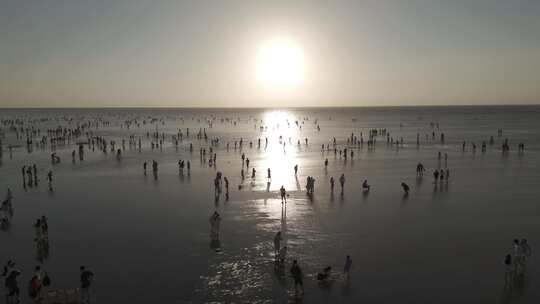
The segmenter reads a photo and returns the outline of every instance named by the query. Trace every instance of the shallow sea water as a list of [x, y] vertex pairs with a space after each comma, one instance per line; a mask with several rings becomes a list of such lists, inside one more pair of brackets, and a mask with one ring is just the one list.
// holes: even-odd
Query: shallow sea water
[[[21, 140], [4, 125], [3, 154], [0, 169], [0, 189], [12, 188], [14, 213], [10, 230], [0, 232], [0, 263], [12, 257], [23, 273], [19, 283], [24, 291], [36, 261], [32, 223], [43, 214], [49, 218], [50, 255], [43, 265], [52, 278], [52, 288], [78, 287], [78, 267], [85, 264], [95, 272], [93, 295], [97, 303], [399, 303], [535, 303], [539, 301], [537, 248], [540, 241], [540, 106], [521, 106], [517, 107], [442, 107], [230, 110], [216, 109], [116, 109], [0, 110], [0, 119], [21, 118], [30, 126], [29, 119], [50, 118], [59, 120], [33, 121], [35, 127], [67, 126], [95, 119], [110, 121], [110, 126], [93, 129], [94, 134], [118, 143], [132, 135], [143, 138], [142, 151], [127, 145], [120, 162], [113, 154], [87, 150], [84, 161], [71, 162], [71, 152], [76, 146], [56, 147], [62, 162], [53, 166], [50, 162], [50, 147], [27, 152]], [[511, 251], [513, 238], [527, 238], [533, 250], [523, 282], [510, 290], [504, 288], [504, 256]], [[369, 128], [386, 128], [394, 139], [404, 138], [404, 146], [387, 145], [385, 138], [379, 135], [374, 151], [363, 145], [349, 145], [355, 156], [346, 160], [332, 151], [321, 151], [321, 144], [331, 144], [335, 136], [338, 150], [346, 146], [351, 133], [366, 140]], [[199, 158], [199, 148], [211, 145], [194, 137], [199, 128], [205, 128], [209, 138], [220, 137], [215, 168]], [[305, 297], [295, 300], [289, 269], [293, 258], [298, 260], [305, 276]], [[274, 268], [273, 235], [281, 229], [289, 253], [285, 269]], [[214, 199], [213, 179], [218, 170], [230, 179], [230, 198]], [[216, 209], [221, 215], [220, 250], [211, 247], [208, 218]], [[20, 167], [37, 163], [40, 186], [23, 189]], [[434, 184], [431, 171], [445, 164], [437, 159], [437, 152], [448, 153], [449, 183]], [[329, 286], [320, 287], [315, 274], [330, 264], [337, 279]], [[152, 150], [145, 132], [157, 130], [166, 134], [163, 149]], [[158, 180], [142, 174], [142, 162], [154, 159], [159, 162]], [[353, 269], [349, 283], [339, 276], [347, 253], [353, 258]], [[175, 147], [170, 136], [189, 127], [191, 134]], [[178, 159], [191, 160], [191, 174], [178, 175]], [[306, 176], [316, 177], [315, 193], [311, 199], [305, 192]], [[251, 160], [244, 182], [240, 177], [242, 152]], [[54, 170], [54, 192], [48, 192], [44, 176], [49, 169]], [[422, 179], [415, 178], [416, 163], [422, 162], [428, 170]], [[148, 124], [126, 128], [120, 123], [135, 118]], [[341, 197], [337, 180], [342, 173], [346, 175], [345, 193]], [[504, 157], [499, 146], [508, 137], [512, 150]], [[482, 153], [481, 142], [493, 135], [495, 144]], [[282, 184], [290, 195], [284, 207], [278, 194]], [[370, 193], [361, 192], [361, 183], [366, 178], [372, 186]], [[412, 189], [405, 198], [399, 184], [404, 180]], [[329, 178], [336, 178], [336, 194], [330, 195]], [[461, 141], [478, 145], [475, 154], [469, 144], [463, 153]], [[440, 123], [432, 141], [430, 122]], [[234, 140], [244, 139], [243, 148], [234, 149]], [[519, 155], [516, 144], [524, 142], [526, 151]], [[10, 155], [7, 145], [23, 145]], [[273, 171], [270, 186], [266, 177], [267, 167]], [[251, 166], [257, 170], [256, 179], [251, 179]], [[299, 164], [298, 177], [294, 176], [293, 165]], [[445, 144], [439, 141], [440, 132], [445, 132]], [[416, 145], [416, 133], [420, 133], [420, 146]], [[328, 171], [322, 165], [328, 157]], [[154, 117], [161, 123], [148, 123]], [[282, 134], [285, 148], [278, 141]], [[264, 137], [270, 140], [265, 150]], [[263, 147], [256, 147], [260, 137]], [[187, 147], [194, 145], [193, 154]]]

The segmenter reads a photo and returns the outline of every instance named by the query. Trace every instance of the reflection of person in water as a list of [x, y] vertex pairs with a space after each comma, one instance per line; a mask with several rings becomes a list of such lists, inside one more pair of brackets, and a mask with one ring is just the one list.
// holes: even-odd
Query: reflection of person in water
[[286, 245], [279, 250], [278, 259], [281, 264], [283, 264], [285, 261], [287, 254], [287, 252], [288, 250]]
[[275, 236], [274, 239], [274, 253], [276, 257], [277, 260], [278, 256], [278, 255], [280, 251], [280, 246], [282, 238], [281, 233], [281, 231], [278, 231]]
[[219, 235], [220, 225], [221, 219], [219, 214], [216, 210], [213, 215], [210, 218], [211, 229], [211, 233], [210, 235], [212, 240], [217, 240], [219, 239]]
[[292, 266], [290, 270], [292, 277], [293, 275], [295, 290], [295, 294], [298, 294], [298, 286], [300, 286], [303, 295], [304, 291], [303, 282], [303, 276], [302, 271], [298, 264], [297, 260], [294, 260]]
[[504, 263], [505, 267], [505, 287], [506, 287], [510, 286], [513, 278], [514, 270], [514, 266], [512, 262], [512, 256], [509, 254], [508, 253], [505, 257]]
[[349, 255], [347, 255], [344, 267], [344, 273], [346, 276], [347, 280], [351, 279], [350, 278], [350, 272], [352, 268], [352, 260]]
[[0, 207], [0, 225], [1, 229], [6, 230], [9, 228], [10, 224], [10, 219], [12, 214], [11, 203], [10, 192], [8, 188], [8, 198], [2, 202], [1, 206]]

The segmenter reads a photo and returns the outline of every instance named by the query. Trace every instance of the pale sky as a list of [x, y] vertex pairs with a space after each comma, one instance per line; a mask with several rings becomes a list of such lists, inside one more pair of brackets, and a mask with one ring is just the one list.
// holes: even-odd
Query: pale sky
[[[540, 0], [472, 0], [264, 1], [80, 0], [0, 0], [0, 106], [71, 107], [136, 106], [208, 107], [339, 106], [504, 104], [540, 104]], [[286, 89], [265, 86], [258, 80], [257, 55], [263, 46], [276, 39], [289, 40], [302, 55], [302, 80]], [[294, 70], [297, 63], [286, 63]]]

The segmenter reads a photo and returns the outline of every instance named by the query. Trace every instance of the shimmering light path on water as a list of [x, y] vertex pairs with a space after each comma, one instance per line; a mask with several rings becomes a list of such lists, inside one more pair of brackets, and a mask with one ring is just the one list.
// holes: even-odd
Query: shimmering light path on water
[[[0, 233], [0, 263], [13, 257], [23, 272], [20, 284], [24, 287], [36, 263], [32, 223], [44, 213], [49, 219], [50, 256], [43, 265], [52, 277], [53, 288], [69, 288], [78, 286], [78, 265], [86, 264], [96, 273], [94, 291], [98, 303], [150, 303], [158, 300], [165, 303], [235, 302], [284, 303], [291, 300], [292, 280], [289, 275], [290, 260], [298, 259], [305, 275], [306, 292], [304, 303], [350, 302], [391, 303], [533, 303], [540, 300], [540, 292], [535, 287], [539, 260], [535, 250], [539, 247], [540, 215], [538, 204], [540, 177], [540, 107], [440, 107], [434, 108], [362, 108], [358, 109], [264, 110], [63, 110], [39, 111], [3, 110], [0, 114], [3, 118], [73, 117], [72, 128], [79, 121], [100, 117], [111, 122], [110, 126], [94, 130], [95, 134], [119, 142], [130, 135], [143, 136], [143, 151], [127, 147], [120, 162], [113, 153], [87, 152], [84, 162], [71, 163], [72, 146], [56, 149], [63, 162], [53, 167], [50, 163], [50, 151], [35, 149], [30, 155], [22, 148], [15, 148], [11, 157], [6, 145], [24, 143], [5, 128], [4, 148], [0, 173], [0, 189], [13, 188], [15, 212], [10, 230]], [[524, 284], [504, 291], [504, 255], [511, 252], [512, 239], [528, 238], [533, 248]], [[366, 138], [369, 128], [386, 128], [395, 139], [404, 138], [404, 146], [387, 145], [385, 138], [378, 136], [375, 150], [368, 150], [366, 145], [349, 145], [355, 157], [345, 160], [331, 150], [322, 152], [321, 145], [331, 144], [335, 136], [338, 150], [344, 148], [351, 133]], [[145, 134], [156, 130], [155, 123], [125, 129], [119, 123], [135, 117], [164, 119], [157, 129], [166, 133], [164, 148], [152, 150]], [[217, 168], [199, 160], [199, 147], [210, 147], [210, 143], [193, 137], [200, 127], [205, 128], [209, 138], [220, 137], [217, 153]], [[285, 269], [274, 268], [272, 239], [277, 230], [282, 230], [290, 255]], [[221, 214], [221, 250], [217, 252], [210, 247], [208, 219], [215, 209]], [[22, 189], [20, 167], [36, 162], [41, 183], [38, 187]], [[439, 151], [447, 154], [451, 177], [449, 183], [433, 184], [431, 170], [445, 165], [436, 158]], [[214, 200], [213, 178], [218, 170], [230, 179], [230, 198]], [[338, 278], [330, 287], [321, 287], [316, 283], [315, 274], [330, 264]], [[154, 159], [159, 162], [159, 179], [142, 175], [142, 163]], [[354, 259], [351, 281], [346, 284], [339, 276], [347, 253]], [[340, 197], [338, 182], [333, 197], [329, 191], [329, 178], [346, 175], [345, 194]], [[188, 126], [192, 135], [176, 149], [169, 138], [181, 127], [184, 133]], [[191, 160], [191, 175], [178, 176], [178, 159]], [[305, 194], [306, 176], [315, 177], [315, 194], [311, 199]], [[49, 168], [54, 170], [54, 193], [47, 192], [45, 176]], [[242, 152], [251, 160], [244, 182], [240, 177]], [[417, 162], [422, 162], [428, 170], [422, 180], [414, 177]], [[282, 206], [278, 191], [283, 184], [290, 195], [286, 207]], [[461, 150], [462, 140], [478, 144], [476, 153]], [[431, 135], [430, 122], [440, 123], [434, 140], [425, 141], [425, 134]], [[501, 154], [500, 144], [508, 137], [512, 149], [506, 157]], [[479, 146], [493, 135], [496, 143], [482, 153]], [[43, 127], [69, 124], [61, 119], [37, 124]], [[404, 181], [411, 186], [410, 196], [404, 197], [399, 184]], [[360, 190], [364, 178], [373, 186], [368, 195]], [[526, 149], [522, 156], [516, 151], [519, 142], [525, 143]], [[244, 140], [243, 149], [233, 147], [241, 136]], [[416, 133], [422, 134], [420, 147], [416, 146]], [[439, 143], [440, 132], [445, 132], [445, 144]], [[272, 177], [268, 188], [267, 168], [271, 168]], [[299, 164], [299, 173], [295, 179], [293, 166]], [[264, 150], [264, 137], [269, 137], [269, 146]], [[256, 169], [256, 178], [251, 180], [251, 167]], [[189, 142], [195, 144], [193, 153], [189, 152]], [[326, 171], [323, 164], [327, 157], [330, 163]], [[497, 137], [498, 128], [503, 129], [503, 136]]]

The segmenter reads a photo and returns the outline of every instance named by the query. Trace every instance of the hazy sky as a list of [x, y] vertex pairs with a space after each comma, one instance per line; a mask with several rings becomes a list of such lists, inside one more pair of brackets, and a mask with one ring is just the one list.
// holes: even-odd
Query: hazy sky
[[[375, 105], [540, 103], [540, 0], [463, 0], [283, 1], [217, 1], [127, 0], [0, 0], [0, 106], [326, 106], [337, 105], [354, 106]], [[290, 39], [301, 49], [304, 57], [304, 81], [284, 92], [260, 87], [254, 62], [259, 48], [276, 37]]]

